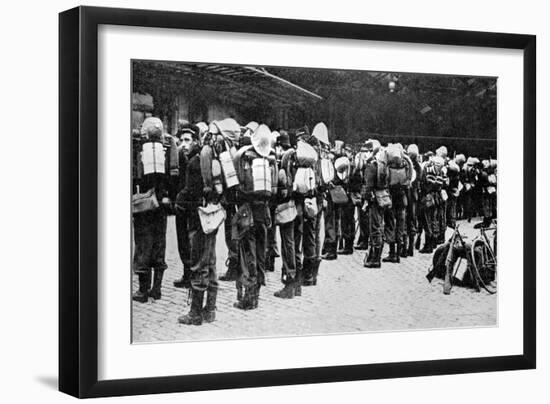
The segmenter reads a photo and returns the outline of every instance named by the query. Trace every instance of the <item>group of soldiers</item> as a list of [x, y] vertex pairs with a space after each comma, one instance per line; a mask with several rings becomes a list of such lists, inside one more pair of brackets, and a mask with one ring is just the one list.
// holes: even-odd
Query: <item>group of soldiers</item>
[[[458, 154], [451, 159], [445, 146], [422, 155], [415, 144], [390, 143], [383, 147], [377, 139], [368, 139], [356, 150], [338, 140], [331, 144], [326, 124], [318, 123], [311, 132], [307, 126], [290, 132], [270, 130], [267, 125], [251, 122], [242, 128], [232, 117], [212, 123], [179, 121], [175, 136], [165, 133], [161, 119], [148, 116], [139, 129], [133, 131], [133, 178], [134, 272], [138, 275], [139, 288], [133, 295], [133, 301], [145, 303], [150, 298], [161, 299], [163, 274], [167, 267], [165, 260], [167, 215], [175, 215], [178, 250], [183, 266], [182, 277], [174, 282], [174, 286], [189, 289], [191, 303], [189, 312], [177, 318], [180, 323], [196, 325], [214, 321], [219, 280], [236, 283], [235, 307], [244, 310], [257, 309], [261, 289], [265, 284], [267, 272], [275, 271], [275, 257], [281, 257], [281, 289], [273, 294], [278, 298], [289, 299], [302, 296], [302, 287], [316, 286], [321, 260], [336, 260], [339, 255], [353, 254], [354, 249], [365, 250], [364, 267], [379, 268], [383, 262], [397, 263], [414, 254], [415, 248], [426, 254], [445, 241], [445, 228], [454, 227], [457, 217], [472, 218], [480, 199], [485, 224], [496, 218], [496, 159], [483, 160]], [[223, 222], [227, 251], [226, 272], [218, 279], [216, 271], [216, 242], [218, 229]], [[383, 243], [389, 244], [389, 254], [382, 259]], [[279, 231], [280, 249], [277, 242], [277, 227]], [[422, 232], [425, 245], [420, 249]], [[354, 244], [358, 232], [358, 244]]]

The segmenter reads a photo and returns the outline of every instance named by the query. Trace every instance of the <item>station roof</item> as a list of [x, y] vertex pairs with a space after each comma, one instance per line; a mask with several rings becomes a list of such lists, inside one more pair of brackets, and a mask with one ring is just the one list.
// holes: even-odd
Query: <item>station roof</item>
[[133, 65], [134, 78], [138, 77], [142, 82], [138, 84], [143, 88], [147, 88], [147, 81], [153, 81], [178, 88], [205, 88], [219, 98], [231, 101], [246, 106], [254, 106], [261, 102], [266, 102], [276, 107], [285, 107], [305, 104], [322, 100], [321, 96], [283, 78], [270, 73], [266, 68], [252, 66], [160, 61], [135, 61]]

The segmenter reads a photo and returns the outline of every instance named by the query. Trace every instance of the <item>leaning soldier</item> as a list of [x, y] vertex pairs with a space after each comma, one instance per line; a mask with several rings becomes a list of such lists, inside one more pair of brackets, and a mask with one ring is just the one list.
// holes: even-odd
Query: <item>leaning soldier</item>
[[[135, 175], [133, 179], [134, 205], [134, 213], [133, 217], [135, 249], [133, 267], [139, 279], [139, 289], [133, 295], [133, 301], [144, 303], [151, 297], [156, 300], [161, 299], [161, 291], [163, 275], [167, 267], [165, 260], [167, 220], [167, 215], [170, 211], [171, 201], [175, 200], [179, 171], [178, 152], [175, 139], [171, 136], [163, 132], [163, 124], [159, 118], [149, 117], [143, 123], [141, 129], [141, 137], [134, 140], [134, 157]], [[144, 202], [144, 198], [151, 200], [146, 209], [136, 212], [136, 203]], [[154, 271], [153, 283], [151, 288], [151, 271]]]

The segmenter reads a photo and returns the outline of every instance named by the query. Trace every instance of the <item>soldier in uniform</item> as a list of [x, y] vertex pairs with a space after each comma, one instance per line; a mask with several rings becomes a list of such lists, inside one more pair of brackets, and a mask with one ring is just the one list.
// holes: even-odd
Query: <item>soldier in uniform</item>
[[[337, 259], [338, 240], [339, 234], [336, 217], [338, 210], [331, 196], [330, 191], [334, 187], [336, 179], [334, 167], [334, 161], [343, 156], [343, 142], [339, 140], [335, 140], [335, 146], [330, 153], [326, 153], [326, 151], [321, 150], [321, 154], [325, 156], [329, 161], [329, 163], [323, 163], [328, 165], [330, 163], [333, 167], [325, 167], [326, 175], [332, 177], [332, 179], [326, 183], [326, 208], [324, 214], [324, 221], [325, 233], [323, 251], [324, 253], [322, 257], [325, 260], [333, 260]], [[330, 169], [331, 173], [328, 172]]]
[[[359, 236], [357, 244], [355, 247], [358, 250], [368, 250], [369, 236], [368, 228], [369, 230], [368, 213], [368, 202], [361, 197], [361, 202], [358, 208], [359, 230]], [[367, 158], [368, 158], [368, 151], [363, 143], [360, 152], [356, 154], [355, 173], [360, 176], [360, 182], [364, 188], [363, 176]], [[364, 190], [361, 188], [361, 195], [365, 194]]]
[[[265, 285], [266, 254], [267, 246], [267, 228], [271, 225], [271, 220], [268, 203], [272, 195], [277, 189], [278, 174], [275, 155], [271, 147], [271, 131], [268, 126], [261, 124], [254, 132], [251, 139], [251, 145], [242, 147], [237, 153], [234, 160], [239, 183], [238, 202], [238, 210], [234, 217], [235, 237], [238, 241], [239, 261], [239, 277], [237, 281], [237, 302], [233, 305], [241, 310], [257, 309], [261, 285]], [[244, 287], [244, 295], [239, 291]]]
[[[141, 130], [141, 136], [134, 138], [133, 143], [134, 166], [133, 175], [133, 193], [138, 194], [149, 191], [154, 192], [156, 200], [161, 202], [158, 208], [133, 214], [135, 248], [134, 253], [133, 268], [139, 279], [139, 289], [133, 294], [133, 300], [142, 303], [147, 302], [149, 296], [157, 300], [161, 298], [161, 290], [163, 275], [167, 265], [165, 261], [167, 217], [171, 203], [175, 199], [179, 174], [178, 152], [175, 139], [171, 136], [163, 132], [163, 125], [161, 119], [150, 117], [143, 122]], [[151, 273], [154, 269], [153, 284], [151, 290]]]
[[297, 216], [294, 223], [295, 257], [297, 271], [303, 274], [302, 286], [312, 286], [316, 285], [320, 261], [318, 246], [318, 232], [317, 221], [319, 213], [318, 207], [317, 188], [319, 181], [318, 163], [319, 151], [319, 140], [310, 134], [307, 126], [295, 132], [298, 139], [295, 164], [293, 168], [294, 188], [293, 194], [297, 210]]
[[286, 131], [281, 131], [278, 141], [281, 157], [279, 164], [277, 202], [276, 212], [280, 210], [280, 216], [287, 216], [285, 223], [279, 223], [279, 229], [281, 241], [282, 266], [281, 277], [284, 287], [280, 290], [275, 292], [273, 296], [285, 299], [289, 299], [297, 296], [301, 296], [301, 287], [302, 277], [301, 268], [297, 269], [295, 258], [294, 221], [296, 217], [296, 206], [294, 201], [292, 192], [293, 186], [293, 168], [295, 161], [295, 156], [296, 150], [291, 147], [289, 136]]
[[341, 187], [345, 194], [345, 201], [336, 205], [336, 225], [337, 233], [342, 241], [342, 248], [336, 252], [340, 255], [349, 255], [353, 254], [355, 229], [354, 211], [355, 207], [351, 198], [352, 188], [352, 169], [349, 157], [345, 154], [335, 160], [335, 168], [336, 174], [334, 182], [335, 186]]
[[[190, 259], [189, 254], [190, 248], [188, 230], [188, 213], [182, 208], [178, 206], [184, 206], [178, 203], [176, 198], [175, 210], [177, 243], [179, 255], [183, 265], [183, 273], [181, 278], [174, 281], [174, 286], [178, 288], [190, 288]], [[198, 142], [198, 136], [199, 128], [182, 119], [178, 121], [178, 130], [175, 136], [179, 142], [178, 148], [179, 166], [178, 197], [185, 186], [186, 177], [186, 171], [188, 160], [188, 155], [191, 149], [193, 142]]]
[[449, 160], [447, 167], [448, 187], [448, 198], [446, 204], [446, 225], [451, 228], [454, 229], [456, 225], [457, 213], [457, 202], [460, 192], [460, 167], [457, 162], [455, 157], [455, 159]]
[[[267, 230], [267, 241], [266, 264], [266, 271], [271, 272], [275, 271], [275, 259], [280, 256], [278, 249], [276, 238], [276, 234], [277, 226], [272, 219], [271, 225]], [[275, 154], [277, 166], [279, 166], [281, 157], [281, 149], [277, 145], [277, 139], [281, 134], [277, 131], [273, 131], [271, 135], [271, 146]], [[277, 195], [273, 195], [269, 202], [270, 215], [273, 220], [274, 218], [277, 205]]]
[[407, 149], [407, 153], [412, 163], [414, 172], [411, 181], [411, 185], [407, 192], [406, 224], [406, 233], [403, 240], [403, 245], [401, 253], [401, 257], [412, 256], [414, 255], [414, 250], [415, 238], [418, 227], [418, 210], [417, 210], [419, 199], [420, 188], [421, 168], [419, 160], [419, 152], [417, 144], [410, 144]]
[[390, 144], [384, 151], [385, 158], [379, 160], [385, 164], [385, 168], [384, 172], [389, 189], [392, 204], [391, 208], [385, 211], [384, 222], [384, 229], [385, 239], [389, 246], [389, 254], [381, 261], [386, 262], [399, 263], [405, 234], [405, 217], [408, 204], [407, 196], [414, 170], [411, 160], [405, 153], [401, 144]]
[[369, 215], [369, 226], [370, 246], [369, 250], [364, 259], [364, 266], [368, 268], [380, 268], [383, 243], [384, 219], [384, 212], [388, 209], [389, 193], [387, 186], [385, 172], [386, 164], [383, 160], [385, 153], [379, 157], [381, 146], [378, 140], [370, 139], [366, 142], [366, 147], [369, 151], [369, 156], [366, 162], [363, 177], [363, 198], [368, 205]]
[[437, 212], [439, 208], [438, 204], [440, 199], [440, 194], [444, 180], [442, 170], [444, 163], [443, 159], [438, 156], [433, 156], [423, 167], [420, 185], [422, 198], [421, 199], [421, 209], [420, 222], [425, 234], [425, 242], [424, 246], [419, 253], [432, 253], [438, 242], [439, 228]]
[[[217, 228], [205, 233], [200, 220], [199, 210], [204, 208], [212, 212], [213, 209], [223, 209], [220, 203], [223, 197], [224, 189], [220, 159], [220, 154], [229, 148], [228, 143], [221, 132], [217, 122], [211, 124], [208, 131], [201, 140], [202, 147], [195, 147], [190, 151], [186, 177], [186, 184], [180, 199], [189, 215], [189, 226], [191, 273], [191, 307], [188, 313], [177, 318], [179, 323], [189, 325], [198, 325], [215, 321], [215, 315], [218, 287], [216, 268], [216, 246]], [[206, 291], [206, 302], [203, 308], [204, 295]]]
[[447, 163], [447, 158], [448, 152], [446, 146], [442, 146], [436, 150], [436, 157], [439, 157], [436, 162], [442, 161], [441, 166], [441, 174], [439, 186], [439, 193], [435, 195], [436, 207], [437, 229], [435, 241], [437, 245], [444, 244], [447, 225], [447, 202], [449, 193], [448, 190], [449, 185], [447, 173], [448, 166]]

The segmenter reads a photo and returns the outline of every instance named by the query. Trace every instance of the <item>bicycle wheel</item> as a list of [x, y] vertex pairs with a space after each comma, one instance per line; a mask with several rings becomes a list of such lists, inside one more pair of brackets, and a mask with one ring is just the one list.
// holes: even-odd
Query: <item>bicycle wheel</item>
[[481, 238], [476, 238], [473, 242], [470, 250], [473, 274], [477, 279], [480, 285], [488, 292], [492, 294], [496, 293], [497, 289], [496, 284], [496, 277], [497, 263], [495, 255], [489, 245]]

